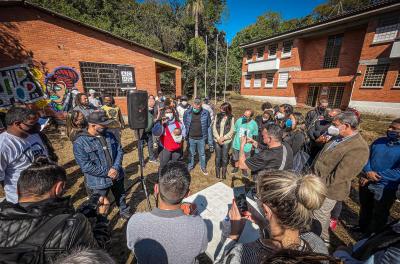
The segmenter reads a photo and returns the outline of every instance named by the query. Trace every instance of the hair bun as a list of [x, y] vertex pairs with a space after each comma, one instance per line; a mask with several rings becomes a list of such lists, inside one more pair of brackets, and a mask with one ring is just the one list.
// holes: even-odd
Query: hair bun
[[303, 205], [306, 209], [311, 210], [315, 210], [320, 208], [326, 196], [327, 189], [325, 185], [320, 178], [314, 175], [309, 174], [304, 176], [298, 180], [298, 185], [296, 190], [296, 194], [298, 198], [298, 202]]

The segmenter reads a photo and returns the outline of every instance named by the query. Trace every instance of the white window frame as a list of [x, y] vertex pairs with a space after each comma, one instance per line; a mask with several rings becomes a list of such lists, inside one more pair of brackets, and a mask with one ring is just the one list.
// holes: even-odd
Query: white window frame
[[[282, 53], [281, 57], [284, 58], [292, 57], [291, 56], [291, 54], [293, 46], [293, 41], [291, 40], [287, 41], [284, 41], [282, 44]], [[290, 51], [288, 52], [284, 52], [284, 49], [285, 43], [290, 43]]]
[[[244, 87], [246, 88], [250, 88], [251, 84], [251, 75], [249, 74], [245, 75], [244, 76]], [[250, 77], [250, 79], [247, 79], [247, 77]]]
[[278, 75], [278, 83], [277, 87], [280, 88], [287, 88], [288, 84], [289, 76], [289, 72], [280, 72]]
[[[389, 64], [380, 64], [376, 65], [367, 65], [366, 72], [365, 70], [363, 82], [361, 88], [383, 88], [385, 83], [389, 67]], [[381, 67], [381, 71], [382, 69], [385, 70], [381, 73], [376, 73], [377, 69], [374, 69], [374, 67]], [[378, 85], [371, 85], [367, 83], [369, 82], [378, 82], [379, 80], [380, 84]]]
[[[264, 60], [265, 47], [259, 47], [258, 46], [257, 51], [256, 61], [259, 61]], [[258, 51], [260, 48], [263, 48], [263, 54], [262, 52], [261, 57]]]
[[398, 17], [392, 16], [394, 17], [389, 17], [381, 18], [379, 22], [378, 26], [375, 31], [374, 38], [372, 43], [379, 43], [383, 42], [394, 41], [397, 37], [400, 26], [399, 19]]
[[[278, 45], [276, 44], [272, 44], [268, 46], [268, 59], [273, 59], [277, 58]], [[275, 46], [276, 47], [275, 52], [275, 54], [273, 55], [270, 54], [271, 49], [270, 48], [271, 46]]]
[[[274, 82], [274, 73], [268, 73], [267, 71], [265, 78], [265, 83], [264, 87], [267, 88], [273, 88]], [[268, 78], [270, 75], [272, 82], [270, 83], [268, 83], [269, 78]]]
[[[253, 88], [260, 88], [262, 83], [262, 74], [256, 74], [255, 73], [254, 78]], [[261, 78], [256, 78], [258, 76]]]
[[393, 88], [400, 88], [400, 71], [398, 71], [397, 77], [394, 84]]

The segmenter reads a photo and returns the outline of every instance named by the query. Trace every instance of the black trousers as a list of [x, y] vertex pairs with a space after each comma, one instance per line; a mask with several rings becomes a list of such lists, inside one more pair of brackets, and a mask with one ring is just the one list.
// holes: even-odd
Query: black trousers
[[387, 224], [388, 218], [390, 214], [390, 210], [396, 198], [396, 190], [384, 189], [383, 194], [380, 200], [376, 200], [374, 197], [374, 192], [368, 189], [368, 185], [359, 188], [360, 210], [359, 225], [362, 231], [367, 234], [371, 234], [379, 231]]
[[161, 172], [162, 168], [170, 161], [177, 161], [181, 159], [182, 155], [182, 151], [181, 149], [171, 152], [163, 148], [161, 152], [159, 154], [159, 162], [160, 160], [159, 172]]
[[215, 166], [218, 168], [223, 167], [227, 167], [229, 162], [229, 150], [231, 146], [231, 143], [227, 144], [219, 145], [216, 141], [215, 143]]

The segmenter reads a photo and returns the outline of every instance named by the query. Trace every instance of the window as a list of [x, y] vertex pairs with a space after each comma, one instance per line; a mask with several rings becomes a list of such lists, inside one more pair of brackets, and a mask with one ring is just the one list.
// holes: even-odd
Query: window
[[342, 43], [343, 35], [333, 35], [335, 36], [330, 36], [328, 39], [327, 44], [324, 61], [323, 68], [336, 68], [338, 63], [340, 51]]
[[263, 60], [264, 58], [264, 49], [265, 51], [264, 47], [261, 47], [257, 48], [257, 60]]
[[265, 83], [265, 87], [270, 88], [274, 87], [273, 86], [274, 78], [274, 73], [267, 73], [266, 76]]
[[278, 81], [278, 87], [284, 88], [282, 87], [287, 87], [288, 80], [289, 74], [288, 72], [281, 72], [280, 74], [279, 72]]
[[269, 51], [268, 54], [268, 58], [276, 58], [277, 48], [277, 44], [271, 44], [273, 45], [269, 45], [268, 50]]
[[245, 88], [249, 88], [251, 83], [251, 75], [245, 75], [245, 77], [244, 84]]
[[397, 77], [397, 79], [396, 79], [394, 87], [396, 88], [400, 88], [400, 72], [399, 70]]
[[385, 17], [380, 19], [374, 35], [373, 43], [388, 41], [394, 40], [397, 36], [398, 31], [399, 27], [399, 17], [394, 15], [394, 16]]
[[258, 88], [262, 86], [261, 85], [262, 75], [260, 74], [255, 74], [254, 83], [254, 88]]
[[282, 53], [282, 57], [290, 57], [291, 55], [291, 51], [293, 43], [293, 41], [285, 41], [283, 42]]
[[109, 64], [86, 62], [79, 62], [82, 79], [85, 92], [88, 92], [89, 88], [95, 90], [97, 94], [103, 95], [104, 93], [112, 95], [116, 97], [121, 96], [126, 96], [126, 90], [121, 90], [119, 71], [120, 73], [120, 65], [116, 64]]
[[247, 49], [246, 52], [246, 56], [247, 62], [251, 61], [252, 60], [253, 50], [251, 49]]
[[384, 84], [385, 79], [388, 69], [388, 64], [384, 64], [380, 65], [371, 65], [367, 66], [367, 67], [362, 87], [382, 87]]

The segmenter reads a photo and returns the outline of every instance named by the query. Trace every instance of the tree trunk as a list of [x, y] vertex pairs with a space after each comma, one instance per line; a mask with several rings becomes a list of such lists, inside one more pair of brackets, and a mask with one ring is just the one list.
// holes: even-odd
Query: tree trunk
[[[194, 94], [194, 98], [198, 97], [197, 96], [197, 68], [195, 70], [194, 82], [193, 84]], [[198, 36], [198, 24], [199, 16], [197, 11], [196, 10], [195, 17], [195, 38], [199, 37]], [[197, 52], [196, 50], [195, 52]], [[198, 66], [194, 66], [196, 67]]]

